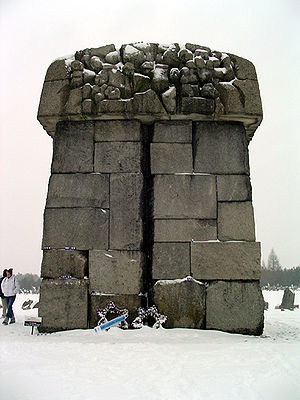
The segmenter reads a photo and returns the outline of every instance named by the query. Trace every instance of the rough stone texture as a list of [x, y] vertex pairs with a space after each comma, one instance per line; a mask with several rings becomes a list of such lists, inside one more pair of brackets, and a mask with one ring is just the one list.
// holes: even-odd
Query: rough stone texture
[[218, 201], [243, 201], [252, 200], [252, 190], [250, 181], [250, 177], [246, 175], [218, 175], [217, 178], [217, 193]]
[[122, 172], [120, 173], [141, 172], [141, 144], [132, 142], [96, 142], [95, 145], [95, 159], [94, 163], [95, 167], [95, 172], [108, 173], [113, 173]]
[[89, 252], [89, 268], [90, 290], [94, 291], [98, 291], [102, 293], [127, 294], [139, 294], [142, 290], [142, 281], [143, 263], [142, 253], [138, 251], [122, 251], [110, 250], [106, 251], [100, 250], [93, 250]]
[[167, 122], [156, 122], [154, 125], [154, 132], [152, 141], [153, 143], [157, 142], [161, 143], [165, 142], [166, 143], [192, 143], [192, 121], [169, 121]]
[[288, 288], [287, 287], [284, 291], [282, 302], [280, 306], [281, 309], [292, 309], [294, 308], [294, 304], [295, 294]]
[[42, 318], [42, 326], [38, 329], [42, 332], [50, 332], [62, 330], [79, 329], [84, 329], [88, 327], [88, 295], [87, 280], [67, 279], [44, 279], [41, 284], [39, 308], [39, 314]]
[[52, 174], [50, 178], [46, 206], [47, 208], [56, 207], [94, 207], [109, 208], [109, 175], [103, 174], [77, 174]]
[[188, 280], [178, 280], [170, 281], [162, 280], [155, 283], [153, 290], [153, 300], [160, 313], [167, 316], [168, 319], [164, 327], [169, 328], [185, 328], [200, 329], [204, 327], [205, 321], [205, 304], [206, 292], [205, 285], [195, 280]]
[[225, 122], [200, 122], [196, 123], [195, 142], [195, 157], [194, 166], [195, 172], [218, 174], [249, 174], [248, 146], [245, 131], [242, 124]]
[[261, 335], [263, 331], [264, 321], [264, 302], [260, 287], [258, 282], [225, 282], [219, 281], [211, 284], [207, 290], [206, 305], [206, 329], [215, 329], [235, 333], [257, 335]]
[[[96, 326], [99, 320], [97, 313], [97, 309], [106, 307], [110, 301], [113, 301], [116, 306], [121, 309], [125, 308], [129, 311], [129, 315], [126, 320], [130, 325], [134, 319], [138, 316], [137, 312], [137, 308], [141, 306], [145, 307], [145, 300], [144, 296], [134, 295], [130, 294], [116, 295], [111, 295], [92, 294], [90, 297], [90, 313], [89, 317], [90, 325], [90, 329]], [[106, 315], [108, 320], [115, 318], [116, 314]]]
[[253, 209], [252, 202], [218, 202], [218, 240], [232, 240], [251, 241], [255, 241], [255, 235], [254, 214]]
[[93, 172], [93, 153], [94, 145], [93, 140], [94, 130], [94, 126], [92, 122], [81, 122], [66, 121], [58, 123], [56, 133], [54, 138], [53, 147], [52, 173], [83, 172]]
[[217, 240], [217, 235], [216, 220], [187, 219], [158, 219], [154, 221], [154, 242], [190, 242], [193, 240], [197, 241], [204, 240]]
[[152, 279], [172, 279], [183, 278], [190, 275], [190, 243], [154, 243], [153, 247], [152, 260]]
[[70, 91], [69, 84], [69, 80], [65, 79], [63, 80], [53, 81], [49, 82], [49, 81], [45, 82], [43, 88], [40, 101], [38, 113], [39, 116], [54, 116], [63, 114], [64, 107], [69, 95]]
[[216, 188], [214, 176], [186, 175], [158, 175], [154, 177], [154, 218], [183, 218], [212, 219], [216, 218]]
[[195, 279], [206, 280], [260, 280], [261, 268], [260, 259], [261, 255], [260, 250], [260, 243], [256, 242], [251, 243], [241, 242], [228, 242], [224, 243], [216, 242], [200, 242], [191, 244], [191, 271]]
[[123, 120], [125, 121], [117, 120], [110, 121], [95, 121], [95, 142], [108, 142], [115, 141], [119, 142], [126, 141], [140, 141], [141, 137], [140, 128], [140, 122], [133, 120]]
[[109, 248], [119, 250], [139, 250], [142, 242], [142, 230], [141, 207], [141, 203], [143, 184], [143, 176], [140, 174], [112, 174], [110, 178], [110, 244]]
[[98, 208], [45, 208], [44, 219], [43, 248], [48, 247], [58, 249], [68, 247], [74, 247], [79, 250], [98, 249], [108, 249], [108, 230], [109, 212], [110, 211]]
[[152, 143], [150, 151], [151, 151], [151, 173], [154, 174], [187, 173], [191, 173], [193, 168], [192, 148], [192, 144], [174, 143]]
[[[178, 115], [205, 120], [209, 118], [217, 120], [223, 118], [237, 120], [243, 123], [250, 139], [262, 118], [262, 109], [255, 69], [250, 61], [234, 55], [211, 50], [195, 44], [180, 45], [176, 43], [166, 45], [155, 43], [130, 43], [122, 46], [118, 49], [113, 45], [81, 50], [70, 56], [54, 61], [47, 71], [41, 98], [38, 118], [48, 132], [53, 135], [57, 121], [65, 119], [65, 113], [80, 122], [83, 115], [104, 118], [108, 115], [118, 118], [147, 120], [176, 119]], [[91, 86], [90, 91], [85, 90], [87, 83]], [[110, 48], [109, 52], [102, 50]]]
[[41, 276], [44, 278], [58, 278], [62, 276], [69, 276], [80, 279], [87, 275], [87, 252], [74, 250], [44, 250], [42, 262], [41, 267]]

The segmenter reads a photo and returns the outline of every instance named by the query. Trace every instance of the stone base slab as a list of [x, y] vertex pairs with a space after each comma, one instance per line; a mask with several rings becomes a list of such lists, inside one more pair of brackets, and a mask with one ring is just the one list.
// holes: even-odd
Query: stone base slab
[[259, 281], [253, 282], [229, 282], [219, 281], [211, 284], [207, 290], [206, 305], [206, 328], [221, 330], [227, 332], [254, 335], [262, 335], [264, 324], [264, 301], [260, 287]]
[[66, 279], [44, 279], [41, 284], [40, 293], [39, 314], [42, 318], [42, 326], [38, 329], [42, 332], [50, 332], [62, 330], [79, 329], [86, 329], [88, 326], [88, 280]]

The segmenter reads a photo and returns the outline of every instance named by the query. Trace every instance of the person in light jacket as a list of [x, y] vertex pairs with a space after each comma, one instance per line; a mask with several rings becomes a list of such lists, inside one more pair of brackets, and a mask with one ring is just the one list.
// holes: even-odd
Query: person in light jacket
[[15, 323], [15, 319], [13, 311], [12, 306], [16, 298], [16, 294], [18, 293], [19, 289], [19, 285], [16, 278], [13, 274], [12, 268], [6, 270], [6, 277], [2, 280], [1, 285], [1, 289], [4, 295], [6, 301], [7, 307], [7, 311], [3, 324], [6, 325], [9, 323], [9, 318], [10, 320], [10, 324]]
[[4, 295], [1, 289], [1, 285], [2, 281], [6, 276], [6, 271], [8, 270], [4, 269], [3, 272], [3, 277], [0, 278], [0, 295], [2, 303], [2, 317], [0, 318], [5, 318], [7, 310], [6, 299], [5, 301]]

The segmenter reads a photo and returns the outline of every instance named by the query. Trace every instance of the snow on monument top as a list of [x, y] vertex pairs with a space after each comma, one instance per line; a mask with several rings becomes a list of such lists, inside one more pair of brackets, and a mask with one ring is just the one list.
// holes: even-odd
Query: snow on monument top
[[62, 120], [103, 119], [137, 119], [147, 123], [165, 119], [212, 120], [238, 121], [243, 122], [250, 140], [262, 119], [262, 107], [255, 68], [250, 61], [232, 54], [212, 50], [207, 47], [189, 43], [182, 45], [175, 43], [167, 45], [163, 44], [138, 42], [123, 45], [118, 49], [112, 44], [100, 47], [76, 51], [74, 55], [63, 57], [52, 62], [47, 71], [39, 105], [38, 119], [50, 136], [54, 134], [56, 123]]

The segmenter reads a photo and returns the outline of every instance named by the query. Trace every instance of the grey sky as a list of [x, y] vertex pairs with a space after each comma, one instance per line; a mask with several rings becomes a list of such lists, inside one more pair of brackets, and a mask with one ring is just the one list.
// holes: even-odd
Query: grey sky
[[299, 238], [300, 216], [300, 137], [299, 132], [300, 54], [299, 50], [300, 28], [300, 2], [296, 0], [226, 0], [144, 1], [139, 0], [87, 1], [1, 0], [0, 5], [1, 71], [0, 114], [0, 268], [14, 267], [16, 272], [40, 273], [42, 221], [52, 154], [52, 141], [36, 119], [39, 99], [46, 70], [53, 59], [87, 47], [96, 47], [111, 43], [120, 44], [135, 41], [196, 43], [239, 55], [252, 61], [257, 69], [264, 111], [264, 119], [249, 147], [256, 223], [257, 240], [262, 242], [263, 257], [265, 261], [273, 246], [282, 264], [285, 268], [300, 265], [300, 242]]

